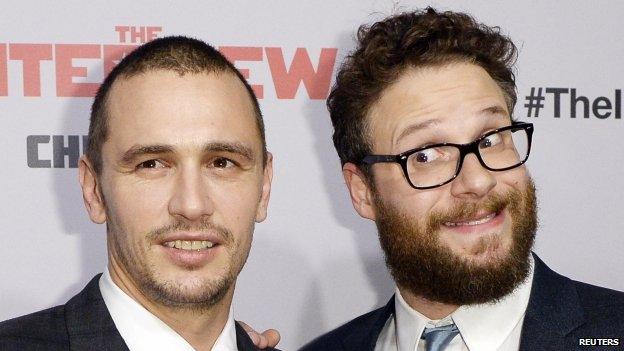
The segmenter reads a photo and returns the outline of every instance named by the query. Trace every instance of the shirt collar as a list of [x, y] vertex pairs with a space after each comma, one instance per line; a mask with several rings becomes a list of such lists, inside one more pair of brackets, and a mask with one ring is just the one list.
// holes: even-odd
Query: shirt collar
[[511, 293], [494, 303], [461, 306], [450, 315], [440, 320], [431, 320], [409, 306], [402, 296], [397, 287], [395, 297], [396, 338], [399, 351], [415, 350], [421, 335], [426, 327], [436, 327], [454, 323], [456, 324], [467, 347], [471, 350], [494, 350], [501, 346], [514, 329], [517, 324], [522, 322], [528, 303], [533, 279], [534, 261], [530, 256], [530, 272], [526, 279]]
[[417, 343], [425, 328], [429, 324], [436, 321], [432, 321], [422, 314], [409, 306], [402, 296], [398, 288], [397, 287], [395, 294], [395, 307], [396, 333], [397, 347], [398, 351], [409, 351], [416, 350]]
[[[146, 309], [120, 289], [113, 281], [108, 270], [106, 268], [99, 281], [99, 287], [105, 303], [118, 331], [131, 351], [173, 350], [188, 351], [194, 351], [193, 347], [181, 336], [165, 323]], [[236, 334], [231, 307], [227, 321], [222, 331], [213, 346], [212, 351], [229, 351], [236, 350]]]

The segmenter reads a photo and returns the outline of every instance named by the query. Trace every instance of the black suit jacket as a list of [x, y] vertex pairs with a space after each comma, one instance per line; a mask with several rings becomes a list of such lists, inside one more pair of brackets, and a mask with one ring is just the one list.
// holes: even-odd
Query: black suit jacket
[[[571, 280], [550, 270], [535, 254], [535, 269], [531, 293], [523, 324], [521, 336], [520, 351], [624, 350], [624, 293], [594, 286]], [[363, 315], [328, 333], [321, 336], [302, 348], [301, 351], [319, 351], [323, 350], [340, 351], [373, 351], [380, 333], [387, 320], [394, 314], [394, 296], [384, 307]], [[587, 346], [579, 345], [579, 339], [618, 339], [619, 345], [603, 346]]]
[[[73, 351], [86, 350], [92, 351], [109, 350], [128, 350], [127, 346], [116, 328], [103, 300], [98, 284], [100, 275], [96, 275], [82, 291], [63, 305], [13, 319], [0, 323], [0, 350], [14, 351], [46, 351], [69, 350]], [[235, 323], [238, 351], [255, 351], [260, 349], [255, 347], [247, 334], [238, 323]], [[275, 350], [270, 347], [264, 350]]]

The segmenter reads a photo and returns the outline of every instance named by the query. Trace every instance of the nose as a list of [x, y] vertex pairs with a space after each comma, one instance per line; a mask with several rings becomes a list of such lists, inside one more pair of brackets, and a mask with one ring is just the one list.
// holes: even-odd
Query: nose
[[465, 156], [460, 172], [455, 180], [451, 184], [451, 192], [453, 196], [465, 199], [479, 199], [485, 196], [496, 186], [497, 182], [496, 178], [492, 172], [484, 168], [480, 163], [476, 155], [472, 154], [469, 154]]
[[169, 212], [172, 216], [182, 217], [190, 221], [195, 221], [200, 219], [205, 216], [210, 216], [214, 211], [214, 205], [209, 194], [209, 185], [202, 173], [200, 167], [188, 167], [179, 169], [176, 175], [168, 208]]

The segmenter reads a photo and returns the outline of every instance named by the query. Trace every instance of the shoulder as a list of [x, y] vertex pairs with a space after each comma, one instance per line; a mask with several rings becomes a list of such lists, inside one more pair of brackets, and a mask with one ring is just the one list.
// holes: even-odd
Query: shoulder
[[578, 295], [580, 303], [583, 308], [587, 322], [591, 324], [598, 324], [606, 326], [610, 328], [619, 327], [620, 332], [624, 332], [624, 292], [618, 291], [596, 286], [581, 282], [576, 281], [572, 281]]
[[534, 282], [542, 294], [545, 292], [554, 298], [541, 300], [554, 302], [560, 306], [563, 310], [580, 307], [584, 318], [587, 322], [598, 322], [621, 321], [616, 325], [621, 325], [624, 329], [624, 292], [622, 292], [577, 281], [561, 275], [549, 269], [538, 257], [536, 260], [536, 273]]
[[362, 345], [376, 342], [378, 336], [386, 321], [392, 314], [394, 310], [394, 298], [392, 298], [389, 303], [385, 306], [360, 316], [329, 332], [318, 337], [299, 350], [302, 351], [340, 350], [344, 348], [344, 345]]
[[572, 280], [572, 282], [575, 286], [583, 305], [595, 307], [616, 308], [624, 306], [624, 292], [614, 290], [592, 285], [582, 282]]
[[101, 319], [101, 315], [94, 315], [102, 309], [98, 303], [103, 304], [98, 285], [99, 275], [96, 275], [80, 293], [73, 297], [65, 304], [5, 321], [0, 323], [0, 350], [66, 350], [69, 344], [70, 336], [70, 329], [83, 328], [102, 329], [102, 324], [93, 323]]
[[[536, 318], [543, 319], [545, 315], [558, 318], [559, 321], [567, 323], [571, 326], [579, 322], [577, 331], [582, 332], [586, 335], [605, 335], [611, 331], [617, 331], [624, 334], [624, 293], [617, 291], [573, 280], [557, 273], [548, 268], [535, 254], [535, 272], [529, 308]], [[572, 319], [577, 322], [570, 322]]]
[[39, 349], [52, 350], [61, 349], [68, 344], [68, 336], [65, 318], [65, 306], [59, 306], [5, 321], [0, 323], [0, 350], [30, 350]]

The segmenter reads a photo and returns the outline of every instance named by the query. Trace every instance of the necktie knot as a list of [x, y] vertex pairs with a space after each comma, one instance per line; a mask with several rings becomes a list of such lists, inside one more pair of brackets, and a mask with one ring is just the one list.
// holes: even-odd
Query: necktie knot
[[426, 351], [442, 351], [459, 332], [458, 327], [454, 324], [444, 326], [431, 328], [425, 328], [422, 337], [426, 342]]

